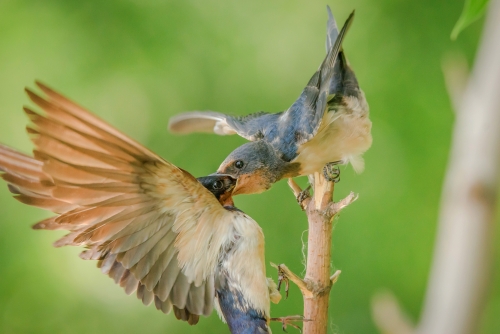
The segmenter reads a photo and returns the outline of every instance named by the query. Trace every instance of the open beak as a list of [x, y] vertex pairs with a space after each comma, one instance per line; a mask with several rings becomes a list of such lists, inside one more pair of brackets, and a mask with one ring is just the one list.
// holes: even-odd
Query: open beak
[[235, 188], [238, 182], [238, 179], [233, 176], [229, 174], [219, 173], [220, 172], [216, 172], [208, 175], [209, 176], [218, 176], [227, 177], [231, 179], [237, 181], [232, 183], [231, 182], [231, 186], [228, 188], [227, 192], [232, 192]]
[[233, 191], [233, 195], [246, 194], [253, 194], [260, 193], [268, 189], [268, 184], [262, 174], [258, 172], [251, 174], [245, 174], [241, 175], [237, 180], [237, 182]]

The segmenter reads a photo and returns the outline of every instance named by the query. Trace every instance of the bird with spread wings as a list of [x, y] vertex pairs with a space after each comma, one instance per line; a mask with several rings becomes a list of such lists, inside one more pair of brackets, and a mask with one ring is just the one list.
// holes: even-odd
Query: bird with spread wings
[[197, 132], [205, 132], [223, 135], [237, 134], [250, 141], [231, 152], [219, 167], [218, 172], [231, 175], [240, 179], [233, 194], [258, 193], [269, 189], [272, 184], [283, 178], [307, 175], [322, 171], [329, 181], [338, 181], [339, 173], [338, 164], [350, 163], [357, 172], [364, 170], [364, 161], [361, 155], [371, 146], [372, 140], [368, 105], [354, 73], [348, 63], [342, 48], [342, 42], [354, 18], [354, 11], [348, 18], [342, 29], [338, 31], [334, 18], [328, 6], [328, 15], [326, 47], [327, 55], [319, 68], [311, 78], [299, 97], [286, 111], [275, 113], [260, 112], [241, 117], [210, 111], [199, 111], [183, 113], [170, 119], [169, 128], [171, 132], [182, 134]]
[[196, 325], [200, 315], [209, 316], [214, 307], [233, 333], [267, 333], [270, 319], [270, 301], [279, 302], [280, 296], [271, 280], [266, 278], [264, 259], [264, 237], [261, 229], [255, 221], [232, 205], [231, 193], [238, 180], [226, 175], [217, 174], [197, 179], [187, 172], [175, 166], [45, 85], [37, 82], [40, 89], [47, 95], [45, 99], [27, 88], [30, 99], [44, 111], [39, 113], [27, 107], [23, 108], [31, 121], [27, 129], [35, 146], [33, 158], [5, 146], [0, 145], [0, 171], [14, 197], [23, 203], [52, 211], [57, 214], [34, 225], [33, 229], [68, 230], [68, 234], [54, 243], [56, 247], [69, 245], [86, 247], [79, 257], [89, 260], [97, 260], [102, 272], [108, 275], [129, 294], [135, 292], [145, 305], [153, 304], [165, 314], [173, 310], [177, 318]]

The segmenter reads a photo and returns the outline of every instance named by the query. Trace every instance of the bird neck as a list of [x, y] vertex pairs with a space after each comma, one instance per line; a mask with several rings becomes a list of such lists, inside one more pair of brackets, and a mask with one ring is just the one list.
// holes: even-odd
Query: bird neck
[[232, 194], [229, 192], [222, 195], [218, 198], [220, 204], [224, 207], [234, 207], [234, 202], [232, 198]]
[[279, 174], [278, 172], [279, 177], [275, 182], [281, 179], [286, 178], [294, 177], [299, 175], [300, 168], [300, 164], [296, 163], [292, 163], [283, 161], [279, 166], [278, 168]]

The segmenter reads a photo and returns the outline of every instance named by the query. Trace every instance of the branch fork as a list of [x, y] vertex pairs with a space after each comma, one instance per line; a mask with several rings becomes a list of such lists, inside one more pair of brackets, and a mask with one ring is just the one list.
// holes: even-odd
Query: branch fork
[[309, 195], [308, 197], [305, 193], [301, 188], [295, 181], [293, 178], [288, 179], [288, 184], [302, 209], [307, 212], [309, 217], [309, 210], [318, 210], [318, 207], [324, 206], [326, 201], [326, 208], [317, 212], [322, 215], [323, 215], [325, 219], [331, 220], [343, 209], [358, 199], [358, 195], [353, 192], [338, 202], [332, 202], [334, 183], [325, 181], [331, 185], [326, 187], [324, 195], [317, 199], [317, 191], [315, 191], [315, 207], [310, 206], [311, 201], [313, 198]]
[[332, 286], [337, 280], [342, 271], [338, 270], [331, 276], [331, 242], [333, 227], [332, 220], [339, 212], [357, 199], [357, 195], [351, 192], [347, 197], [336, 203], [333, 202], [334, 183], [327, 181], [321, 173], [315, 173], [313, 185], [314, 195], [310, 195], [307, 188], [304, 192], [293, 179], [289, 179], [288, 183], [301, 207], [307, 214], [309, 226], [308, 231], [308, 249], [306, 275], [302, 278], [295, 274], [284, 264], [277, 265], [272, 264], [279, 272], [279, 282], [278, 289], [284, 281], [286, 296], [288, 296], [289, 280], [299, 287], [304, 299], [304, 318], [314, 320], [304, 324], [304, 334], [326, 334], [328, 326], [328, 316], [329, 294]]
[[304, 298], [313, 298], [322, 295], [332, 287], [337, 281], [341, 273], [341, 270], [337, 270], [334, 274], [330, 276], [330, 281], [329, 285], [325, 287], [321, 287], [315, 284], [309, 280], [300, 278], [297, 274], [294, 273], [284, 264], [277, 265], [273, 263], [270, 265], [278, 270], [278, 290], [279, 292], [282, 282], [285, 282], [285, 288], [286, 298], [288, 298], [289, 284], [290, 281], [294, 283], [298, 287], [302, 294]]
[[286, 298], [288, 298], [289, 285], [289, 281], [292, 281], [300, 290], [304, 298], [313, 298], [314, 294], [313, 287], [311, 282], [304, 280], [294, 273], [284, 264], [277, 265], [273, 263], [270, 265], [278, 270], [278, 292], [280, 289], [282, 282], [285, 282], [285, 288]]

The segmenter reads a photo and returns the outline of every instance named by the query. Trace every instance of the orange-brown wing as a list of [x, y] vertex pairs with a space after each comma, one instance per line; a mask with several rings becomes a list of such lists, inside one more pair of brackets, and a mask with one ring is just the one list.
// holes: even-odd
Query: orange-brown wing
[[[42, 115], [29, 108], [24, 109], [32, 122], [27, 129], [35, 145], [34, 159], [0, 145], [0, 169], [5, 172], [2, 176], [21, 202], [53, 211], [60, 214], [34, 225], [35, 229], [63, 229], [71, 232], [56, 242], [54, 246], [81, 245], [89, 249], [80, 254], [82, 258], [99, 260], [100, 268], [130, 293], [135, 291], [146, 305], [155, 300], [156, 307], [167, 313], [173, 308], [177, 317], [196, 323], [200, 314], [211, 314], [214, 294], [213, 276], [223, 238], [214, 235], [219, 218], [230, 224], [226, 213], [215, 197], [189, 174], [166, 161], [79, 106], [42, 84], [36, 83], [48, 97], [42, 98], [28, 89], [27, 92], [32, 101], [44, 111]], [[192, 237], [197, 238], [199, 243], [193, 242]]]

